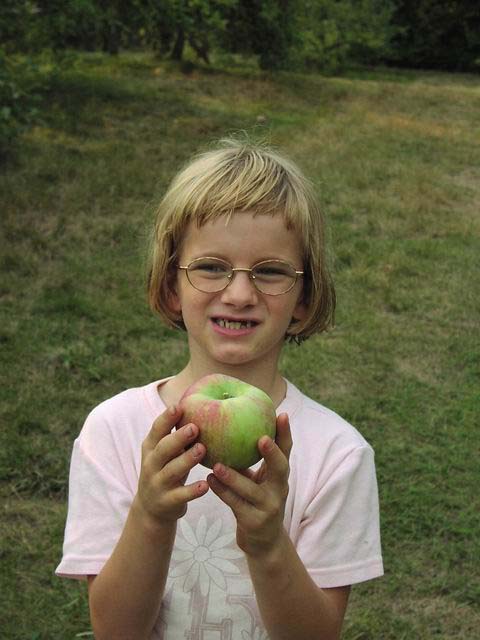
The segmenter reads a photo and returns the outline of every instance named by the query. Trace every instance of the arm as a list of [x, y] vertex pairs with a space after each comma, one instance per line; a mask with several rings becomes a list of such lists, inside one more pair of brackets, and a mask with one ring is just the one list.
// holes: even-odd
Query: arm
[[288, 460], [292, 443], [287, 415], [283, 414], [277, 420], [277, 444], [266, 437], [260, 439], [259, 447], [265, 461], [258, 472], [247, 471], [240, 473], [217, 464], [208, 479], [211, 488], [233, 511], [237, 520], [237, 542], [246, 555], [262, 619], [271, 640], [335, 640], [339, 638], [348, 598], [349, 587], [334, 589], [321, 589], [313, 582], [283, 527], [284, 508], [288, 492]]
[[257, 556], [247, 556], [248, 563], [260, 611], [271, 640], [290, 640], [294, 638], [300, 640], [337, 640], [340, 636], [341, 628], [347, 605], [350, 587], [343, 587], [332, 589], [320, 589], [312, 580], [297, 553], [288, 535], [284, 532], [268, 552]]
[[97, 640], [112, 638], [138, 640], [149, 636], [159, 612], [167, 575], [176, 528], [175, 523], [156, 530], [150, 527], [138, 511], [137, 507], [132, 504], [123, 532], [111, 556], [98, 576], [89, 576], [89, 601], [92, 626]]
[[154, 423], [142, 446], [142, 462], [137, 494], [133, 501], [122, 533], [112, 554], [97, 577], [89, 576], [89, 601], [92, 626], [97, 640], [143, 640], [149, 637], [158, 615], [165, 586], [176, 529], [177, 519], [185, 513], [188, 501], [205, 494], [209, 485], [204, 481], [187, 486], [183, 485], [190, 471], [205, 455], [205, 447], [199, 444], [185, 451], [198, 434], [198, 428], [193, 425], [187, 425], [171, 434], [171, 430], [180, 417], [178, 410], [171, 409], [160, 416]]

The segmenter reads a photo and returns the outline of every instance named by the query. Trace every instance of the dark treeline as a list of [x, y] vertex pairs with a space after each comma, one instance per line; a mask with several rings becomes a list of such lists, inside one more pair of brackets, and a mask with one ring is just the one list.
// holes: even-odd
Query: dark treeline
[[40, 73], [39, 56], [49, 55], [58, 69], [65, 64], [71, 51], [101, 51], [114, 55], [121, 50], [150, 50], [160, 58], [182, 61], [188, 54], [209, 65], [213, 56], [238, 54], [256, 59], [260, 68], [266, 70], [287, 69], [301, 71], [337, 72], [351, 66], [380, 64], [406, 68], [477, 72], [480, 68], [480, 2], [472, 0], [129, 0], [3, 0], [0, 9], [0, 156], [21, 129], [35, 121], [45, 84], [45, 74]]
[[368, 64], [384, 63], [415, 68], [474, 71], [480, 68], [480, 3], [468, 0], [132, 0], [128, 3], [120, 0], [3, 0], [0, 12], [0, 45], [5, 53], [18, 52], [34, 52], [44, 49], [59, 51], [68, 49], [99, 50], [114, 54], [122, 48], [151, 48], [159, 55], [181, 60], [188, 45], [202, 61], [208, 63], [213, 50], [256, 55], [262, 69], [297, 68], [337, 69], [353, 63]]

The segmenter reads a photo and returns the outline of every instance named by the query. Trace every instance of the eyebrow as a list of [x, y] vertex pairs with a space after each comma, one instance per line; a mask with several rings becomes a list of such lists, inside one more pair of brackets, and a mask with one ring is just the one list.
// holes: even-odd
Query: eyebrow
[[[188, 264], [193, 261], [202, 258], [214, 258], [222, 261], [229, 264], [230, 266], [235, 267], [234, 263], [229, 259], [222, 256], [224, 255], [213, 252], [206, 254], [208, 253], [199, 254], [184, 260], [183, 261], [184, 264]], [[236, 267], [239, 268], [250, 268], [262, 262], [269, 261], [281, 261], [286, 263], [292, 266], [295, 266], [293, 260], [282, 257], [269, 255], [269, 256], [257, 259], [252, 263], [250, 267]]]

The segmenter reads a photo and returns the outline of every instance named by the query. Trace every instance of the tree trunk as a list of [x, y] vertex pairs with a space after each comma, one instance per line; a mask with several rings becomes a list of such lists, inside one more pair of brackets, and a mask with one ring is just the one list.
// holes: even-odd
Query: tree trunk
[[185, 41], [185, 36], [183, 27], [179, 27], [177, 33], [175, 42], [170, 56], [172, 60], [180, 61], [182, 60]]
[[199, 58], [203, 60], [206, 64], [210, 64], [209, 55], [209, 49], [208, 42], [197, 42], [193, 37], [189, 37], [189, 42], [191, 46]]

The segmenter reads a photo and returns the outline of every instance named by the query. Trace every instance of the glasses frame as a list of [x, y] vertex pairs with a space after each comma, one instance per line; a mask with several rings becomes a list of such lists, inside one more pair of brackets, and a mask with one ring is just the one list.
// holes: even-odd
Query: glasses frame
[[[263, 295], [276, 296], [283, 295], [292, 290], [299, 278], [304, 275], [304, 271], [295, 269], [293, 265], [285, 261], [276, 259], [259, 261], [250, 268], [234, 268], [229, 262], [213, 256], [203, 256], [193, 260], [186, 265], [178, 265], [177, 269], [185, 271], [188, 281], [193, 288], [204, 293], [217, 293], [226, 289], [232, 282], [234, 277], [237, 272], [243, 272], [247, 273], [256, 290]], [[214, 260], [224, 264], [230, 268], [230, 272], [227, 276], [227, 283], [219, 289], [214, 291], [205, 291], [194, 285], [190, 279], [189, 272], [189, 268], [196, 263], [207, 259]], [[295, 274], [292, 284], [284, 291], [280, 293], [267, 293], [259, 289], [255, 280], [254, 269], [264, 264], [271, 264], [271, 262], [289, 266]]]

